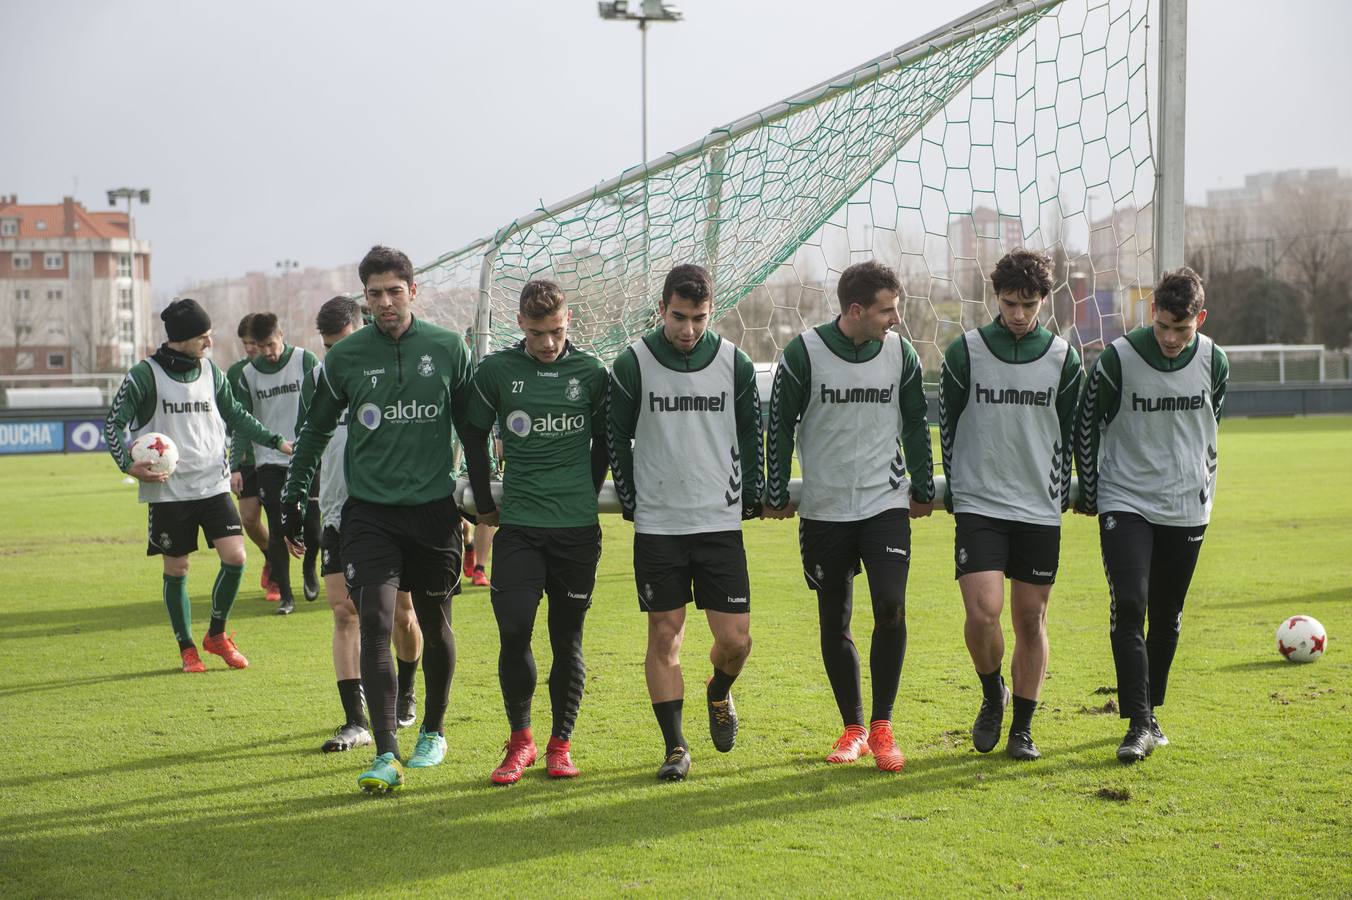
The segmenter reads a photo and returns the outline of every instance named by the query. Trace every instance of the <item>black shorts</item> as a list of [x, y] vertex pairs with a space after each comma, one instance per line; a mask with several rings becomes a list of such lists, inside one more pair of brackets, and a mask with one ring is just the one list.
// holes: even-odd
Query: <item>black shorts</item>
[[998, 519], [970, 513], [954, 514], [956, 523], [955, 544], [955, 578], [981, 571], [1001, 571], [1006, 577], [1031, 584], [1053, 585], [1059, 562], [1060, 526], [1034, 524]]
[[214, 548], [217, 539], [242, 534], [241, 518], [229, 491], [209, 497], [195, 500], [150, 503], [148, 511], [148, 540], [147, 555], [184, 556], [198, 550], [197, 534], [199, 527], [206, 537], [207, 547]]
[[551, 528], [507, 524], [500, 527], [493, 541], [491, 587], [493, 602], [522, 602], [537, 603], [543, 592], [550, 597], [550, 602], [563, 602], [585, 609], [590, 607], [601, 550], [601, 530], [599, 525]]
[[677, 535], [634, 534], [634, 570], [640, 608], [647, 612], [671, 611], [682, 607], [694, 600], [697, 608], [732, 613], [748, 613], [750, 588], [742, 534], [740, 530]]
[[239, 471], [242, 481], [241, 491], [238, 495], [240, 499], [254, 498], [258, 498], [259, 494], [259, 486], [256, 468], [252, 465], [242, 466]]
[[356, 588], [380, 584], [394, 584], [402, 591], [422, 592], [434, 600], [459, 594], [463, 546], [459, 526], [459, 513], [453, 498], [447, 497], [416, 506], [393, 506], [366, 502], [349, 498], [342, 510], [341, 551], [346, 582], [350, 593]]
[[911, 536], [908, 509], [890, 509], [868, 518], [850, 522], [800, 519], [800, 551], [805, 579], [809, 588], [815, 590], [839, 586], [850, 581], [861, 572], [861, 563], [866, 564], [874, 575], [882, 574], [899, 578], [904, 586], [909, 571]]
[[325, 576], [339, 574], [343, 574], [344, 568], [341, 547], [341, 536], [339, 530], [332, 526], [328, 526], [323, 529], [320, 545], [320, 575]]

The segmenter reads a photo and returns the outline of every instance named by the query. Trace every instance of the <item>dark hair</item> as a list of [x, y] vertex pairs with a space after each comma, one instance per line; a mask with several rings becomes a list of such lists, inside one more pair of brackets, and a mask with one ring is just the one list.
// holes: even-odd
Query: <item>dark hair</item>
[[323, 303], [318, 312], [316, 318], [316, 327], [321, 335], [329, 336], [338, 334], [350, 325], [360, 329], [364, 325], [360, 305], [353, 299], [343, 296], [337, 296]]
[[275, 333], [279, 331], [278, 317], [274, 313], [269, 312], [255, 313], [249, 324], [249, 335], [256, 342], [262, 342], [268, 339]]
[[566, 307], [566, 299], [561, 287], [551, 280], [530, 280], [522, 289], [519, 302], [519, 313], [529, 319], [537, 319], [553, 315]]
[[1201, 277], [1190, 267], [1185, 266], [1163, 273], [1154, 291], [1154, 302], [1157, 308], [1165, 310], [1179, 320], [1194, 318], [1202, 309], [1205, 302], [1204, 286]]
[[879, 292], [885, 290], [896, 294], [900, 294], [900, 283], [896, 274], [889, 266], [877, 261], [866, 261], [849, 266], [842, 274], [838, 283], [837, 292], [841, 313], [847, 312], [851, 305], [856, 304], [868, 310], [875, 304]]
[[413, 284], [413, 269], [410, 259], [402, 251], [376, 244], [365, 256], [360, 263], [358, 269], [359, 277], [364, 287], [372, 275], [391, 272], [408, 284]]
[[253, 339], [250, 335], [250, 324], [257, 314], [253, 313], [248, 313], [240, 320], [237, 329], [237, 337], [242, 339], [248, 337], [249, 341]]
[[664, 306], [669, 304], [673, 295], [678, 295], [682, 298], [700, 305], [711, 300], [713, 295], [713, 283], [709, 272], [702, 267], [694, 264], [682, 264], [675, 267], [668, 273], [663, 286], [661, 302]]
[[996, 295], [1012, 293], [1026, 299], [1044, 299], [1050, 295], [1053, 287], [1051, 259], [1043, 253], [1019, 247], [1005, 255], [999, 260], [990, 277]]

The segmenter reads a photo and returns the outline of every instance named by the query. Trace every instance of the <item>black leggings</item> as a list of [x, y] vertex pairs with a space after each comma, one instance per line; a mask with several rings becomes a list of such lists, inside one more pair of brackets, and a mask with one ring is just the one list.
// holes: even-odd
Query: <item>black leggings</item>
[[[282, 599], [293, 598], [290, 574], [291, 558], [286, 545], [280, 516], [282, 491], [287, 475], [287, 467], [278, 465], [265, 465], [257, 468], [260, 499], [268, 520], [269, 536], [266, 555], [272, 581], [277, 584]], [[302, 571], [313, 572], [320, 547], [320, 520], [317, 500], [311, 499], [308, 505], [304, 523], [305, 552]]]
[[[1117, 676], [1120, 717], [1140, 719], [1151, 715], [1153, 708], [1164, 704], [1169, 672], [1178, 644], [1184, 602], [1199, 555], [1206, 526], [1175, 527], [1152, 524], [1136, 513], [1106, 512], [1099, 517], [1102, 556], [1110, 592], [1110, 636]], [[1147, 615], [1150, 622], [1148, 636], [1145, 631]]]
[[[513, 732], [530, 726], [533, 694], [537, 683], [537, 669], [531, 646], [532, 636], [540, 597], [523, 591], [494, 592], [492, 601], [501, 641], [498, 669], [507, 716]], [[582, 651], [583, 627], [589, 602], [577, 602], [561, 591], [550, 591], [547, 618], [553, 661], [549, 678], [549, 689], [553, 718], [552, 737], [568, 741], [575, 724], [585, 684], [586, 669]]]
[[[878, 561], [864, 563], [869, 579], [874, 621], [870, 653], [872, 700], [871, 721], [891, 719], [906, 650], [905, 591], [909, 567], [904, 564]], [[817, 586], [822, 658], [844, 724], [864, 725], [859, 659], [851, 631], [853, 579]]]
[[[362, 679], [378, 753], [398, 752], [396, 733], [397, 673], [390, 647], [396, 600], [397, 587], [393, 582], [350, 588], [350, 594], [360, 616], [360, 650]], [[435, 599], [419, 589], [412, 592], [412, 603], [424, 638], [422, 664], [425, 681], [425, 696], [422, 731], [442, 732], [455, 662], [455, 645], [451, 622], [451, 606], [450, 595]]]

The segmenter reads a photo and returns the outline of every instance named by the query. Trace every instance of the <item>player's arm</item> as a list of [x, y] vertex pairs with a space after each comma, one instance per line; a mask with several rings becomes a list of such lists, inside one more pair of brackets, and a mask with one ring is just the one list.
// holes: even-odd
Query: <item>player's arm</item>
[[463, 339], [458, 334], [450, 333], [453, 370], [448, 381], [448, 389], [452, 422], [457, 432], [464, 436], [462, 428], [466, 423], [466, 417], [473, 391], [472, 387], [473, 375], [470, 356]]
[[734, 365], [735, 420], [737, 429], [742, 480], [742, 519], [757, 518], [761, 516], [765, 477], [764, 473], [761, 408], [754, 363], [744, 351], [737, 349]]
[[297, 417], [294, 429], [294, 434], [299, 435], [303, 427], [309, 408], [312, 403], [322, 368], [316, 367], [308, 372], [302, 377]]
[[1068, 347], [1059, 386], [1056, 404], [1059, 418], [1061, 455], [1060, 471], [1061, 509], [1064, 513], [1069, 507], [1073, 453], [1077, 420], [1076, 414], [1084, 378], [1080, 357], [1074, 347]]
[[490, 432], [497, 416], [499, 392], [493, 364], [485, 360], [473, 375], [462, 420], [457, 427], [460, 437], [476, 509], [477, 524], [496, 525], [499, 515], [491, 490], [490, 464], [487, 449]]
[[290, 446], [281, 435], [274, 433], [256, 419], [251, 414], [236, 398], [234, 393], [226, 381], [223, 372], [212, 364], [217, 406], [222, 418], [235, 434], [236, 448], [241, 439], [260, 445], [289, 452]]
[[129, 370], [112, 401], [104, 425], [104, 437], [110, 454], [121, 471], [141, 480], [165, 480], [166, 476], [162, 478], [142, 477], [151, 475], [146, 464], [140, 474], [132, 472], [134, 467], [129, 448], [125, 441], [125, 433], [133, 422], [146, 422], [153, 414], [156, 397], [154, 377], [147, 362], [143, 361], [138, 363]]
[[789, 489], [797, 426], [806, 407], [811, 376], [811, 364], [801, 335], [791, 339], [774, 371], [765, 441], [766, 466], [764, 516], [768, 518], [788, 518], [794, 515], [795, 509], [790, 501]]
[[609, 386], [609, 374], [599, 362], [591, 386], [592, 393], [591, 420], [590, 469], [594, 489], [598, 494], [604, 484], [609, 465], [609, 454], [606, 438], [606, 414]]
[[624, 518], [633, 522], [636, 500], [633, 477], [633, 456], [632, 443], [636, 428], [641, 392], [641, 374], [636, 357], [631, 349], [626, 349], [616, 358], [611, 373], [606, 414], [606, 443], [613, 481]]
[[[320, 378], [296, 441], [283, 489], [282, 503], [284, 520], [290, 518], [287, 514], [290, 508], [303, 513], [303, 507], [324, 449], [334, 433], [339, 417], [348, 404], [348, 399], [331, 355], [330, 363], [321, 369]], [[294, 525], [297, 536], [303, 524], [299, 515]]]
[[1102, 431], [1116, 414], [1119, 403], [1121, 379], [1120, 362], [1115, 348], [1110, 345], [1102, 353], [1088, 375], [1078, 409], [1074, 448], [1075, 464], [1079, 479], [1080, 491], [1074, 512], [1089, 515], [1097, 515], [1098, 455]]
[[1218, 424], [1222, 416], [1223, 405], [1228, 383], [1228, 377], [1229, 369], [1227, 356], [1221, 348], [1213, 342], [1212, 363], [1212, 393], [1216, 420]]
[[[225, 407], [221, 404], [222, 416], [225, 420], [230, 437], [230, 467], [233, 472], [239, 472], [242, 466], [247, 464], [251, 449], [252, 441], [241, 434], [234, 426], [232, 420], [225, 416]], [[233, 383], [228, 383], [227, 386], [232, 396], [233, 405], [243, 410], [251, 415], [253, 410], [251, 393], [244, 375], [245, 366], [240, 368]]]
[[952, 513], [952, 478], [953, 442], [958, 422], [968, 400], [970, 380], [970, 362], [965, 339], [961, 336], [950, 344], [945, 353], [941, 369], [939, 400], [939, 421], [941, 444], [941, 457], [946, 477], [946, 486], [944, 498], [945, 509]]
[[903, 367], [899, 395], [902, 447], [911, 482], [911, 518], [929, 516], [935, 497], [932, 452], [929, 427], [927, 419], [928, 404], [924, 393], [922, 370], [918, 355], [910, 342], [902, 337]]

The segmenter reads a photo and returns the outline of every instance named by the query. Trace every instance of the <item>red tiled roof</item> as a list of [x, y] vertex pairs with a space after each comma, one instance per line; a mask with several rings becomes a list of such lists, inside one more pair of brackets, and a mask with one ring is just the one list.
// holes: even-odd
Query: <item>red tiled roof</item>
[[[22, 239], [33, 239], [67, 237], [76, 238], [82, 237], [107, 239], [128, 237], [127, 214], [121, 211], [99, 212], [90, 212], [77, 202], [73, 203], [74, 222], [78, 225], [73, 231], [66, 231], [65, 208], [63, 204], [20, 204], [7, 202], [8, 197], [0, 197], [0, 218], [10, 218], [19, 217], [20, 221], [18, 234], [12, 236]], [[37, 227], [39, 222], [46, 223], [44, 228]]]

